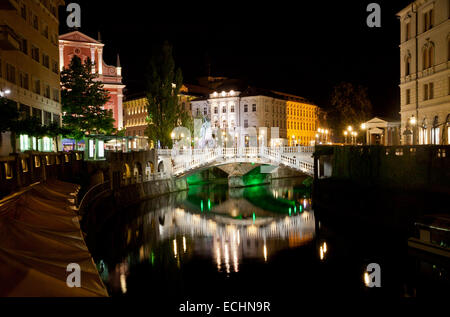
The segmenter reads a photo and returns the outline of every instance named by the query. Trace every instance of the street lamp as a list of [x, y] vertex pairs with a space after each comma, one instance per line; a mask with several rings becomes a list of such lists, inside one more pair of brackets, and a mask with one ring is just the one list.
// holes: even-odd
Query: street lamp
[[347, 139], [348, 131], [345, 130], [344, 132], [345, 140], [345, 144], [347, 144]]
[[417, 133], [416, 129], [416, 125], [417, 121], [415, 117], [413, 115], [409, 120], [409, 122], [412, 127], [413, 132], [412, 137], [412, 144], [415, 144], [416, 142], [416, 133]]
[[12, 92], [8, 89], [4, 90], [0, 90], [0, 97], [5, 97], [3, 96], [8, 95]]

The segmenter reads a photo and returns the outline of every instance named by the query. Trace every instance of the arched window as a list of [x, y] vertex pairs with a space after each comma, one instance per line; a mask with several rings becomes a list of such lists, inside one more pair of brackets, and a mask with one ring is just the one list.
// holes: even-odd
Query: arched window
[[410, 75], [411, 65], [411, 56], [408, 55], [405, 59], [405, 76], [406, 76]]
[[428, 51], [428, 56], [429, 60], [428, 67], [432, 67], [434, 64], [434, 45], [430, 45]]
[[423, 51], [423, 70], [427, 69], [429, 67], [428, 64], [428, 50], [426, 47]]
[[439, 131], [438, 116], [435, 116], [433, 122], [433, 126], [431, 132], [431, 143], [434, 144], [440, 144], [439, 133]]

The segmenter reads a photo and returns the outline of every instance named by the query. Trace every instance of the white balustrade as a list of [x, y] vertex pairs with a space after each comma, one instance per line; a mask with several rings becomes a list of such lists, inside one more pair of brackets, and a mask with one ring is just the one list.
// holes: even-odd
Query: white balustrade
[[[256, 160], [262, 163], [281, 164], [290, 167], [313, 176], [314, 166], [314, 162], [312, 156], [315, 147], [309, 146], [297, 146], [295, 147], [255, 147], [233, 148], [224, 148], [220, 147], [216, 148], [194, 149], [162, 149], [158, 150], [158, 156], [164, 156], [171, 155], [173, 161], [172, 174], [177, 175], [214, 163], [241, 162], [249, 162], [254, 163]], [[168, 177], [168, 175], [164, 175], [159, 177]]]

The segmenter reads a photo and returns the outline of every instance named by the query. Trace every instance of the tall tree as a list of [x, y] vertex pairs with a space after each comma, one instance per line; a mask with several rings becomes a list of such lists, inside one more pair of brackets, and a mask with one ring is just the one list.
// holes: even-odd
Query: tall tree
[[367, 88], [360, 86], [356, 86], [351, 83], [343, 82], [334, 87], [331, 97], [331, 103], [332, 107], [329, 112], [328, 119], [330, 124], [335, 131], [339, 132], [349, 125], [357, 127], [363, 122], [368, 120], [372, 114], [372, 104], [368, 97]]
[[109, 99], [108, 91], [103, 88], [103, 84], [95, 79], [99, 78], [97, 73], [92, 73], [93, 64], [89, 58], [83, 63], [78, 56], [74, 56], [71, 61], [69, 67], [61, 72], [61, 84], [62, 90], [61, 95], [61, 99], [63, 115], [63, 123], [66, 129], [71, 132], [66, 135], [78, 141], [82, 139], [87, 134], [111, 134], [114, 130], [114, 121], [111, 110], [104, 109], [104, 106]]
[[175, 69], [175, 63], [172, 54], [172, 46], [166, 42], [151, 57], [147, 73], [147, 90], [146, 90], [148, 102], [148, 125], [146, 133], [156, 146], [159, 140], [161, 147], [172, 145], [171, 132], [176, 126], [190, 126], [190, 116], [178, 101], [178, 97], [182, 84], [182, 74], [180, 69]]

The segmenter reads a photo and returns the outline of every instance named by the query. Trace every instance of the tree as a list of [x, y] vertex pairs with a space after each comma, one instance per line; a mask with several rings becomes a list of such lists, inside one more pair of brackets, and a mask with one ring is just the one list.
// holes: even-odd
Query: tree
[[356, 126], [368, 120], [372, 114], [372, 105], [367, 93], [367, 88], [360, 86], [355, 86], [351, 83], [343, 82], [334, 87], [331, 97], [332, 110], [331, 108], [328, 115], [330, 126], [337, 131], [342, 131], [348, 125]]
[[190, 126], [190, 117], [186, 110], [182, 107], [178, 100], [178, 95], [182, 85], [182, 74], [179, 68], [175, 70], [175, 64], [172, 54], [172, 47], [166, 42], [152, 57], [149, 64], [147, 75], [147, 91], [146, 89], [148, 104], [148, 113], [146, 134], [149, 138], [156, 145], [159, 140], [162, 147], [172, 145], [171, 132], [176, 126]]
[[17, 103], [4, 97], [0, 97], [0, 119], [1, 117], [0, 124], [0, 146], [2, 146], [2, 133], [7, 132], [7, 131], [11, 132], [11, 144], [13, 148], [13, 152], [15, 152], [16, 135], [14, 130], [18, 120], [20, 116], [20, 113], [17, 107]]
[[113, 125], [114, 121], [111, 110], [105, 110], [104, 106], [109, 99], [108, 91], [103, 88], [103, 84], [95, 79], [99, 78], [97, 73], [92, 73], [93, 64], [89, 58], [83, 63], [78, 56], [74, 56], [68, 68], [63, 69], [61, 73], [61, 84], [62, 90], [61, 95], [61, 99], [63, 115], [63, 123], [65, 127], [70, 132], [65, 135], [77, 141], [83, 139], [86, 134], [111, 134], [114, 129]]

